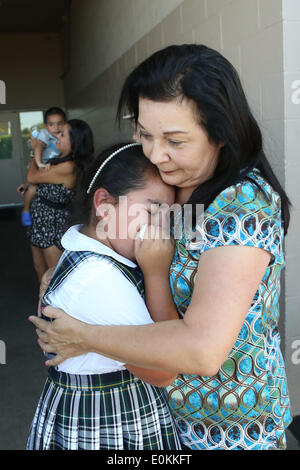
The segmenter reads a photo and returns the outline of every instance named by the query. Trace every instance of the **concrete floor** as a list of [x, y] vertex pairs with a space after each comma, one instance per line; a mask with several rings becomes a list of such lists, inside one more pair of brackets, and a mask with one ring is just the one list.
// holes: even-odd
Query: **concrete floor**
[[[21, 450], [25, 449], [28, 433], [41, 390], [43, 386], [47, 372], [42, 353], [37, 343], [33, 325], [27, 321], [28, 316], [36, 312], [38, 284], [32, 265], [30, 248], [25, 236], [25, 231], [19, 221], [19, 212], [0, 210], [0, 234], [1, 276], [0, 317], [0, 339], [6, 344], [6, 364], [0, 366], [0, 450]], [[287, 434], [288, 450], [300, 450], [299, 442], [289, 430]], [[297, 427], [295, 434], [300, 438]]]
[[27, 319], [30, 314], [36, 314], [36, 301], [38, 293], [38, 283], [32, 264], [30, 246], [25, 237], [25, 231], [19, 222], [19, 217], [15, 217], [9, 220], [1, 220], [8, 211], [0, 210], [1, 285], [0, 310], [0, 340], [4, 341], [6, 346], [6, 364], [0, 366], [0, 450], [20, 450], [25, 448], [28, 432], [47, 371], [43, 364], [43, 355], [37, 343], [33, 325]]

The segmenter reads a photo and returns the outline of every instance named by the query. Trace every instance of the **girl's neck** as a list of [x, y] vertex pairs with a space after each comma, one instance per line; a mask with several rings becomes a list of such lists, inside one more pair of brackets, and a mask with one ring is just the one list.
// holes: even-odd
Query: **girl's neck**
[[80, 230], [81, 233], [89, 237], [94, 239], [108, 247], [114, 251], [114, 250], [110, 242], [107, 238], [101, 238], [101, 239], [97, 236], [96, 227], [95, 227], [91, 224], [87, 225], [84, 225]]

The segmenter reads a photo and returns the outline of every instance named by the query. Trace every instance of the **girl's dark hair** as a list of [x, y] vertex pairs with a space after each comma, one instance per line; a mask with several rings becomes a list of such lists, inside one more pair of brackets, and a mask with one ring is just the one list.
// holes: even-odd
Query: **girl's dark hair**
[[93, 162], [86, 170], [77, 187], [76, 194], [72, 206], [72, 215], [70, 224], [89, 224], [92, 212], [94, 195], [97, 189], [101, 187], [107, 190], [112, 197], [116, 199], [127, 194], [133, 190], [143, 189], [147, 182], [147, 172], [159, 173], [156, 167], [143, 154], [142, 146], [138, 145], [125, 149], [115, 156], [105, 165], [96, 179], [91, 189], [89, 194], [86, 193], [94, 176], [101, 165], [112, 153], [124, 146], [130, 144], [125, 142], [116, 144], [105, 149], [95, 158]]
[[205, 130], [211, 142], [224, 144], [220, 151], [218, 164], [212, 178], [199, 186], [192, 194], [188, 204], [204, 204], [205, 209], [223, 189], [247, 177], [247, 173], [254, 168], [258, 168], [264, 177], [281, 197], [282, 215], [285, 234], [287, 232], [290, 216], [289, 209], [290, 201], [270, 166], [263, 149], [262, 135], [258, 125], [251, 112], [238, 75], [235, 69], [226, 58], [218, 52], [203, 45], [186, 44], [170, 46], [155, 53], [134, 69], [132, 73], [128, 76], [123, 86], [118, 105], [117, 118], [120, 124], [123, 111], [131, 113], [137, 124], [139, 109], [139, 98], [146, 98], [154, 101], [167, 102], [177, 98], [186, 98], [191, 100], [197, 105], [199, 123]]
[[44, 124], [47, 124], [48, 117], [52, 115], [61, 115], [65, 123], [67, 119], [66, 116], [66, 114], [61, 108], [57, 107], [52, 107], [48, 109], [47, 109], [45, 113], [44, 114]]

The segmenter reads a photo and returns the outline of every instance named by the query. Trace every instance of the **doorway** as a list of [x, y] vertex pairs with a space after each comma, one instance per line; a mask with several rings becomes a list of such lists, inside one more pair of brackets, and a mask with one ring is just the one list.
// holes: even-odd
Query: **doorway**
[[15, 111], [0, 112], [0, 204], [0, 208], [7, 207], [23, 206], [23, 197], [18, 194], [16, 189], [22, 183], [26, 181], [26, 175], [31, 153], [28, 143], [30, 136], [30, 130], [32, 126], [37, 126], [39, 129], [43, 127], [43, 111], [25, 111], [21, 112]]
[[23, 182], [24, 176], [24, 171], [22, 167], [23, 156], [21, 134], [20, 130], [19, 115], [17, 112], [0, 112], [0, 182], [0, 207], [17, 206], [22, 204], [22, 198], [17, 193], [16, 189], [19, 184]]

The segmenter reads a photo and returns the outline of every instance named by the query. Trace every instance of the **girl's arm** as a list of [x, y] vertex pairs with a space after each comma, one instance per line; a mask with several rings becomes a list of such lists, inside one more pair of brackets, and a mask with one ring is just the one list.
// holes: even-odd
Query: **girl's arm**
[[179, 319], [179, 315], [176, 307], [173, 301], [169, 280], [169, 276], [167, 272], [167, 274], [159, 276], [151, 275], [152, 274], [144, 276], [145, 292], [146, 304], [152, 319], [156, 322]]
[[34, 158], [32, 158], [28, 169], [27, 178], [27, 182], [34, 184], [48, 183], [53, 184], [64, 184], [68, 186], [72, 186], [71, 180], [75, 182], [75, 176], [73, 175], [74, 163], [71, 161], [67, 161], [57, 165], [51, 165], [48, 170], [44, 169], [39, 169], [36, 163]]
[[169, 270], [174, 254], [174, 240], [166, 237], [164, 230], [159, 226], [149, 226], [145, 232], [143, 240], [137, 238], [135, 242], [135, 254], [137, 262], [143, 272], [144, 278], [146, 305], [154, 322], [176, 319], [180, 318], [173, 300], [169, 280]]
[[[174, 253], [174, 244], [172, 240], [162, 238], [163, 232], [161, 228], [152, 226], [147, 229], [142, 240], [137, 238], [135, 244], [135, 255], [138, 263], [143, 272], [145, 288], [145, 297], [147, 308], [154, 322], [163, 321], [167, 320], [178, 319], [178, 315], [177, 310], [173, 301], [169, 281], [169, 269]], [[172, 373], [138, 367], [130, 364], [126, 364], [126, 368], [132, 373], [144, 381], [157, 386], [163, 387], [173, 383], [177, 376]], [[151, 234], [153, 238], [149, 238]]]
[[46, 315], [55, 320], [51, 323], [35, 317], [29, 319], [37, 326], [42, 349], [47, 352], [54, 352], [58, 355], [47, 363], [54, 366], [68, 358], [91, 351], [116, 358], [123, 362], [147, 368], [173, 372], [175, 374], [181, 373], [211, 376], [216, 374], [227, 357], [235, 342], [272, 255], [261, 249], [247, 246], [226, 246], [212, 249], [201, 255], [192, 299], [183, 320], [164, 321], [149, 325], [135, 326], [91, 326], [73, 319], [63, 312], [49, 307], [45, 311]]
[[50, 282], [55, 268], [49, 268], [43, 275], [41, 279], [39, 291], [39, 299], [37, 311], [37, 314], [40, 318], [41, 314], [41, 302], [42, 298], [46, 291], [48, 287]]
[[129, 364], [124, 365], [131, 373], [145, 382], [158, 387], [165, 387], [174, 382], [178, 375], [171, 372], [166, 372], [157, 370], [153, 370], [136, 366]]

